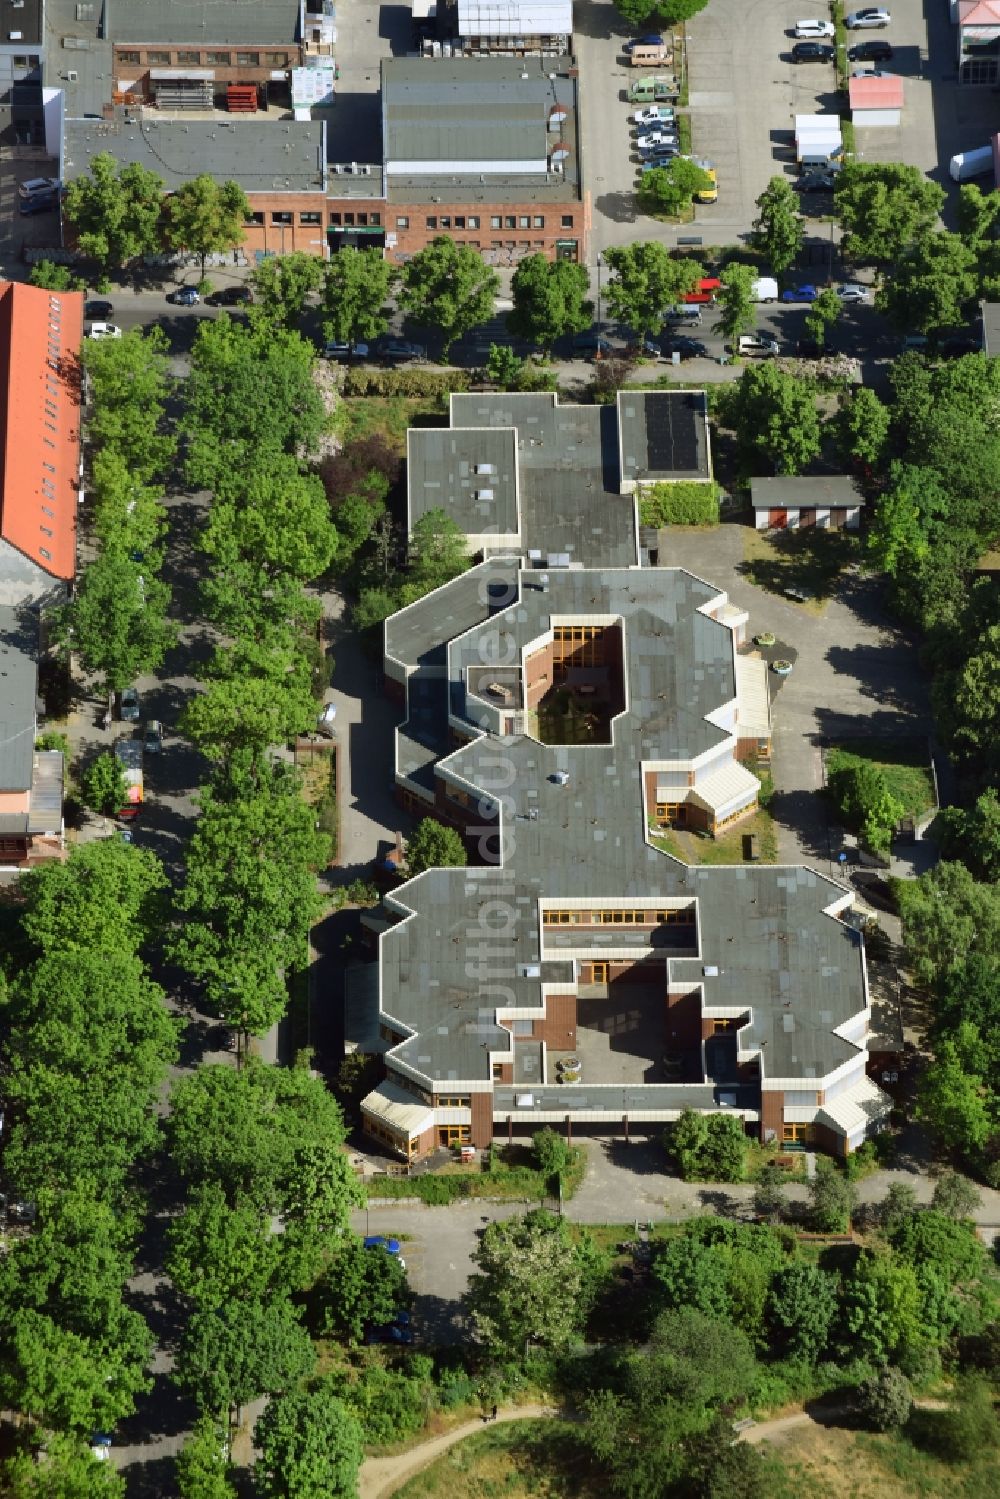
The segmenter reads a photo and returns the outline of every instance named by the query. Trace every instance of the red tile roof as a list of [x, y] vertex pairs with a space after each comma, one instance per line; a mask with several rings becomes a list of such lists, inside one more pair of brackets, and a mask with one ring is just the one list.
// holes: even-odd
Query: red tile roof
[[52, 292], [23, 283], [0, 282], [0, 536], [50, 575], [68, 581], [75, 576], [80, 450], [80, 352], [83, 330], [83, 294], [76, 292]]
[[881, 110], [902, 109], [904, 101], [904, 91], [902, 77], [894, 76], [853, 78], [849, 80], [849, 101], [852, 112], [858, 110]]

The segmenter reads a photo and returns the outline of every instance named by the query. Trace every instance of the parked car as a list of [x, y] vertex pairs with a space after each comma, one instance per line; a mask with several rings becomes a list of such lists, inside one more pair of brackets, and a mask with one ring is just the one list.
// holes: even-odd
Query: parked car
[[836, 294], [843, 303], [864, 303], [868, 301], [870, 294], [868, 288], [858, 283], [843, 283], [836, 288]]
[[891, 17], [889, 12], [886, 8], [868, 7], [847, 14], [844, 18], [844, 24], [849, 29], [884, 29], [891, 23]]
[[797, 179], [797, 185], [800, 191], [808, 193], [833, 191], [837, 176], [831, 171], [820, 170], [807, 172]]
[[657, 46], [666, 46], [663, 37], [657, 34], [648, 34], [640, 37], [627, 40], [623, 45], [623, 51], [627, 54], [631, 53], [636, 47]]
[[817, 62], [824, 63], [832, 61], [834, 56], [834, 48], [828, 45], [812, 41], [803, 41], [795, 44], [791, 50], [791, 60], [797, 64], [811, 62]]
[[107, 320], [114, 312], [113, 304], [107, 300], [99, 299], [85, 300], [84, 309], [84, 320]]
[[672, 129], [654, 128], [639, 134], [637, 140], [638, 148], [641, 152], [660, 145], [678, 145], [679, 137], [678, 132]]
[[103, 339], [116, 339], [122, 337], [122, 330], [114, 324], [106, 322], [94, 322], [84, 336], [90, 339], [96, 340]]
[[49, 192], [35, 195], [29, 198], [23, 198], [19, 200], [19, 215], [24, 216], [31, 216], [52, 211], [57, 207], [58, 199], [57, 194]]
[[328, 341], [321, 351], [321, 358], [345, 362], [351, 359], [366, 359], [369, 354], [369, 346], [364, 343], [351, 344], [334, 341]]
[[702, 314], [701, 307], [696, 304], [684, 304], [672, 307], [664, 313], [664, 321], [668, 324], [693, 325], [702, 325]]
[[138, 690], [134, 685], [121, 690], [120, 699], [119, 716], [122, 721], [131, 722], [138, 722], [140, 715], [140, 699]]
[[871, 39], [860, 42], [849, 49], [848, 56], [851, 61], [881, 61], [890, 60], [893, 56], [893, 50], [891, 44], [887, 41], [879, 39]]
[[405, 1262], [402, 1257], [400, 1241], [396, 1238], [379, 1235], [371, 1235], [365, 1237], [363, 1242], [366, 1249], [380, 1248], [397, 1259], [401, 1268], [405, 1270]]
[[402, 362], [426, 360], [426, 349], [421, 345], [397, 338], [387, 337], [379, 340], [376, 346], [376, 351], [379, 358], [387, 361]]
[[145, 727], [143, 740], [144, 750], [151, 754], [158, 754], [162, 752], [162, 724], [157, 720], [149, 720]]
[[91, 1455], [99, 1462], [107, 1462], [111, 1458], [112, 1438], [110, 1434], [100, 1432], [96, 1432], [91, 1435], [89, 1444]]
[[637, 126], [652, 124], [673, 122], [674, 116], [674, 111], [672, 107], [665, 105], [655, 104], [644, 107], [633, 114], [633, 123]]
[[967, 335], [953, 335], [942, 339], [937, 346], [937, 354], [943, 358], [956, 358], [982, 351], [982, 344], [976, 339]]
[[413, 1343], [413, 1334], [409, 1312], [401, 1310], [391, 1323], [378, 1326], [370, 1324], [366, 1327], [365, 1338], [366, 1344], [393, 1343], [409, 1345]]
[[592, 359], [613, 357], [620, 352], [611, 342], [595, 330], [589, 330], [573, 336], [572, 347], [575, 354]]
[[665, 166], [679, 156], [679, 146], [661, 145], [653, 148], [649, 152], [639, 151], [643, 162], [643, 171], [650, 170]]
[[214, 306], [228, 306], [251, 305], [253, 301], [253, 294], [251, 288], [244, 286], [232, 286], [214, 291], [206, 297], [206, 304]]
[[779, 351], [778, 342], [772, 337], [761, 334], [740, 335], [737, 342], [737, 352], [741, 355], [749, 356], [768, 357], [777, 355]]
[[176, 305], [190, 306], [200, 303], [201, 299], [200, 294], [194, 286], [184, 286], [167, 295], [167, 301]]
[[631, 357], [639, 359], [659, 359], [661, 355], [661, 345], [648, 336], [634, 339], [629, 343], [627, 352]]
[[796, 21], [794, 29], [795, 38], [808, 38], [817, 39], [835, 37], [835, 28], [832, 22], [828, 20], [812, 19], [801, 19]]
[[812, 303], [818, 295], [818, 290], [813, 284], [803, 284], [797, 287], [789, 288], [782, 292], [781, 301], [785, 303]]
[[708, 352], [705, 344], [698, 340], [683, 335], [677, 336], [671, 335], [661, 345], [661, 349], [664, 356], [669, 358], [676, 353], [682, 360], [694, 357], [707, 357]]
[[861, 68], [852, 70], [851, 75], [851, 79], [872, 78], [886, 78], [894, 76], [886, 70]]
[[28, 198], [43, 193], [56, 193], [61, 186], [60, 179], [55, 177], [36, 177], [27, 180], [19, 185], [18, 191], [20, 198]]

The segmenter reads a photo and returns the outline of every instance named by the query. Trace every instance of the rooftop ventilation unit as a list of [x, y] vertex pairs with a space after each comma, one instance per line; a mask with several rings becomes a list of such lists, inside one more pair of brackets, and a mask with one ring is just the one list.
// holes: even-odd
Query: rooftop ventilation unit
[[557, 785], [563, 786], [569, 783], [570, 777], [569, 772], [565, 770], [558, 770], [552, 774], [551, 781]]
[[492, 475], [496, 473], [496, 466], [491, 463], [475, 463], [472, 470], [477, 474]]
[[476, 500], [491, 501], [495, 498], [495, 491], [490, 487], [485, 489], [476, 489], [475, 496]]

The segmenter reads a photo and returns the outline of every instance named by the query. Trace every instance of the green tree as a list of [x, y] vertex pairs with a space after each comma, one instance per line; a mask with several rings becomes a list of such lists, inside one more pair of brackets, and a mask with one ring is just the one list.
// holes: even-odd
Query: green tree
[[704, 270], [692, 261], [672, 257], [666, 247], [655, 241], [642, 241], [626, 246], [612, 248], [605, 252], [605, 261], [612, 273], [606, 291], [607, 304], [612, 315], [640, 335], [647, 334], [659, 326], [666, 311], [695, 288]]
[[908, 1421], [913, 1405], [910, 1383], [900, 1370], [890, 1365], [882, 1368], [862, 1381], [858, 1388], [857, 1397], [858, 1410], [869, 1426], [876, 1431], [883, 1432], [900, 1429]]
[[978, 285], [975, 254], [956, 234], [926, 231], [894, 259], [890, 273], [876, 293], [875, 305], [898, 331], [916, 330], [925, 333], [962, 322], [964, 306], [976, 296]]
[[[126, 465], [131, 483], [141, 485], [152, 482], [169, 468], [176, 445], [176, 437], [163, 429], [166, 407], [175, 385], [169, 370], [169, 341], [161, 328], [155, 327], [144, 332], [137, 329], [126, 332], [121, 339], [86, 340], [82, 354], [91, 393], [87, 426], [90, 449], [94, 456], [94, 481], [100, 486], [102, 471], [99, 466], [114, 452]], [[102, 534], [104, 542], [113, 539]]]
[[615, 0], [615, 6], [621, 16], [633, 26], [642, 27], [648, 23], [656, 22], [668, 26], [675, 26], [687, 20], [704, 8], [708, 0]]
[[372, 342], [388, 329], [387, 299], [399, 274], [378, 250], [344, 247], [325, 265], [323, 287], [324, 334], [326, 338], [345, 343]]
[[807, 311], [804, 321], [805, 329], [808, 336], [821, 346], [825, 345], [829, 328], [837, 321], [842, 311], [842, 304], [833, 287], [821, 290]]
[[485, 265], [480, 254], [469, 245], [459, 244], [447, 236], [438, 236], [423, 250], [415, 254], [405, 267], [398, 299], [400, 307], [420, 326], [437, 330], [443, 335], [443, 357], [447, 358], [453, 343], [471, 329], [492, 317], [500, 281], [496, 273]]
[[861, 1357], [880, 1363], [888, 1363], [898, 1352], [922, 1343], [921, 1295], [914, 1270], [910, 1266], [896, 1262], [887, 1254], [864, 1251], [844, 1285], [844, 1322], [853, 1347]]
[[178, 1493], [181, 1499], [235, 1499], [235, 1490], [230, 1481], [231, 1467], [228, 1456], [228, 1436], [225, 1426], [215, 1415], [209, 1414], [199, 1418], [175, 1461]]
[[31, 285], [54, 291], [82, 291], [86, 289], [86, 283], [82, 278], [74, 274], [69, 266], [42, 259], [32, 266], [29, 281]]
[[915, 465], [894, 462], [890, 468], [888, 486], [879, 499], [873, 523], [867, 536], [867, 546], [879, 566], [892, 577], [903, 577], [928, 556], [937, 524], [949, 508], [949, 498], [932, 472]]
[[990, 1139], [994, 1126], [990, 1095], [982, 1076], [968, 1069], [959, 1044], [944, 1039], [938, 1044], [933, 1062], [926, 1069], [920, 1086], [916, 1108], [917, 1117], [927, 1124], [941, 1144], [974, 1157]]
[[364, 1439], [361, 1423], [328, 1382], [320, 1382], [307, 1391], [287, 1393], [271, 1402], [255, 1428], [255, 1441], [261, 1453], [255, 1468], [255, 1484], [263, 1499], [355, 1499]]
[[737, 456], [743, 473], [797, 474], [817, 456], [821, 448], [821, 435], [814, 394], [807, 384], [764, 361], [747, 367], [723, 402], [724, 421], [736, 434]]
[[98, 755], [85, 769], [81, 778], [82, 791], [85, 804], [98, 813], [111, 816], [126, 804], [128, 786], [122, 765], [112, 751], [105, 751]]
[[165, 1266], [177, 1289], [201, 1310], [210, 1311], [244, 1298], [265, 1303], [278, 1271], [280, 1252], [278, 1237], [270, 1233], [270, 1224], [258, 1205], [243, 1200], [231, 1205], [221, 1184], [206, 1181], [195, 1186], [180, 1217], [173, 1222], [169, 1231]]
[[890, 411], [874, 392], [861, 385], [842, 404], [836, 417], [836, 438], [844, 464], [856, 461], [877, 468], [882, 462], [889, 434]]
[[491, 343], [485, 371], [487, 378], [502, 390], [516, 390], [525, 368], [525, 361], [517, 355], [510, 346]]
[[555, 1350], [570, 1343], [582, 1328], [588, 1309], [584, 1295], [584, 1278], [580, 1255], [563, 1220], [542, 1212], [531, 1212], [524, 1218], [488, 1223], [472, 1258], [476, 1266], [464, 1299], [477, 1339], [488, 1348], [519, 1357], [530, 1339]]
[[290, 1302], [275, 1297], [265, 1303], [243, 1298], [215, 1309], [195, 1311], [186, 1324], [177, 1355], [174, 1377], [177, 1384], [196, 1401], [202, 1414], [216, 1415], [235, 1412], [261, 1394], [275, 1394], [289, 1389], [314, 1371], [316, 1353]]
[[232, 179], [219, 183], [209, 173], [203, 173], [183, 184], [166, 198], [164, 212], [167, 242], [173, 247], [199, 256], [204, 279], [207, 255], [230, 250], [243, 243], [245, 236], [245, 226], [253, 217], [249, 201], [241, 186]]
[[720, 314], [714, 326], [732, 343], [735, 352], [739, 336], [748, 332], [753, 328], [756, 318], [756, 303], [754, 293], [755, 272], [752, 267], [734, 262], [724, 268], [720, 278], [722, 284], [718, 294], [718, 303]]
[[299, 776], [283, 764], [241, 757], [219, 772], [201, 794], [199, 818], [188, 846], [185, 879], [174, 903], [179, 922], [169, 945], [173, 958], [205, 986], [207, 1001], [223, 1017], [246, 1034], [262, 1034], [281, 1017], [287, 1002], [285, 976], [304, 958], [309, 928], [321, 909], [314, 873], [329, 855], [329, 838], [316, 829], [313, 809], [301, 797]]
[[125, 1481], [110, 1463], [101, 1462], [93, 1456], [85, 1438], [46, 1433], [43, 1458], [31, 1451], [22, 1450], [0, 1464], [0, 1490], [10, 1499], [125, 1499]]
[[842, 249], [845, 256], [852, 261], [893, 265], [917, 238], [934, 227], [944, 202], [944, 190], [917, 168], [897, 163], [882, 164], [851, 161], [837, 175], [834, 203], [844, 234]]
[[7, 1327], [0, 1362], [0, 1394], [5, 1406], [29, 1413], [39, 1422], [59, 1432], [81, 1434], [110, 1430], [134, 1411], [136, 1397], [152, 1388], [145, 1372], [153, 1351], [153, 1337], [140, 1315], [124, 1312], [101, 1339], [85, 1338], [56, 1324], [48, 1315], [23, 1307]]
[[[317, 710], [311, 666], [302, 653], [300, 636], [290, 631], [275, 632], [262, 644], [245, 640], [218, 650], [209, 663], [210, 678], [203, 692], [190, 699], [180, 718], [180, 729], [202, 752], [226, 765], [241, 754], [261, 757], [270, 746], [281, 744], [315, 727]], [[253, 967], [255, 954], [247, 953], [247, 962]]]
[[815, 1176], [809, 1184], [812, 1225], [816, 1231], [841, 1233], [849, 1229], [851, 1216], [855, 1203], [855, 1191], [852, 1183], [827, 1158], [818, 1158]]
[[866, 760], [847, 764], [831, 772], [828, 781], [829, 792], [838, 810], [849, 825], [859, 830], [873, 852], [882, 853], [888, 851], [892, 835], [905, 811], [904, 805], [890, 794], [884, 772], [876, 765]]
[[406, 1296], [406, 1278], [397, 1256], [372, 1252], [354, 1235], [339, 1240], [319, 1278], [305, 1295], [309, 1324], [319, 1336], [342, 1338], [358, 1344], [363, 1340], [366, 1325], [380, 1326], [390, 1323], [396, 1315]]
[[790, 181], [785, 176], [772, 176], [765, 191], [755, 200], [759, 213], [752, 226], [751, 241], [754, 249], [761, 253], [776, 275], [781, 276], [794, 264], [801, 250], [804, 237], [804, 222], [798, 210], [798, 199]]
[[1000, 892], [991, 885], [978, 882], [964, 865], [956, 861], [943, 861], [917, 880], [900, 882], [899, 896], [908, 964], [919, 984], [931, 985], [945, 974], [956, 960], [976, 953], [995, 954], [1000, 948]]
[[[299, 1157], [313, 1146], [341, 1146], [346, 1135], [341, 1110], [321, 1079], [313, 1077], [306, 1067], [270, 1068], [251, 1056], [240, 1071], [223, 1064], [204, 1065], [175, 1084], [166, 1129], [172, 1159], [180, 1175], [191, 1184], [218, 1182], [233, 1205], [245, 1199], [267, 1212], [288, 1215], [295, 1205], [293, 1184]], [[345, 1194], [338, 1230], [345, 1234], [354, 1196]]]
[[933, 1413], [925, 1430], [925, 1441], [945, 1460], [956, 1463], [969, 1463], [984, 1453], [995, 1453], [1000, 1437], [1000, 1427], [994, 1405], [994, 1397], [988, 1382], [980, 1376], [965, 1373], [956, 1383], [952, 1401], [947, 1409]]
[[545, 1128], [535, 1133], [532, 1138], [533, 1153], [537, 1169], [549, 1180], [562, 1175], [567, 1170], [572, 1158], [572, 1149], [563, 1137], [550, 1128]]
[[101, 152], [92, 159], [89, 174], [75, 177], [66, 185], [61, 210], [82, 252], [98, 261], [104, 272], [124, 266], [141, 255], [159, 253], [164, 243], [162, 218], [164, 182], [160, 176], [137, 163], [122, 165], [109, 153]]
[[957, 212], [958, 229], [962, 239], [971, 248], [977, 249], [990, 238], [995, 224], [1000, 216], [1000, 192], [994, 190], [985, 194], [976, 183], [964, 183], [959, 189]]
[[760, 1172], [753, 1196], [753, 1209], [756, 1217], [774, 1223], [780, 1222], [787, 1212], [789, 1205], [787, 1194], [785, 1190], [785, 1177], [782, 1168], [775, 1165], [767, 1165]]
[[155, 671], [162, 663], [178, 632], [167, 614], [171, 596], [169, 587], [155, 576], [145, 574], [146, 565], [116, 547], [107, 547], [85, 568], [72, 601], [61, 607], [53, 623], [56, 636], [78, 652], [84, 668], [101, 676], [109, 699], [141, 675]]
[[768, 1318], [774, 1340], [789, 1357], [814, 1363], [821, 1358], [827, 1347], [838, 1310], [837, 1288], [835, 1279], [816, 1265], [793, 1264], [778, 1273], [771, 1286], [768, 1301]]
[[956, 747], [968, 755], [992, 754], [996, 744], [996, 726], [1000, 709], [1000, 625], [994, 625], [975, 640], [973, 648], [956, 675], [954, 683], [953, 700], [957, 722], [951, 726], [951, 737]]
[[686, 1444], [686, 1479], [698, 1486], [695, 1490], [701, 1499], [765, 1499], [771, 1491], [766, 1464], [759, 1451], [748, 1443], [737, 1439], [731, 1422], [717, 1413], [705, 1432], [693, 1434]]
[[1000, 796], [995, 788], [989, 786], [978, 798], [971, 809], [954, 806], [942, 808], [936, 821], [935, 832], [943, 858], [947, 860], [959, 859], [966, 864], [977, 879], [986, 882], [1000, 881]]
[[967, 1177], [951, 1169], [942, 1172], [935, 1185], [931, 1207], [937, 1212], [953, 1220], [969, 1220], [981, 1205], [981, 1193]]
[[406, 851], [407, 871], [413, 877], [429, 869], [464, 866], [467, 862], [467, 853], [461, 837], [457, 831], [431, 818], [423, 818], [407, 840]]
[[255, 267], [250, 278], [254, 299], [249, 317], [254, 324], [262, 322], [268, 327], [294, 327], [302, 315], [309, 297], [323, 286], [327, 267], [321, 257], [303, 252], [266, 257]]
[[638, 190], [639, 209], [650, 214], [674, 217], [693, 200], [695, 194], [711, 187], [711, 180], [707, 172], [693, 160], [679, 155], [664, 166], [643, 174]]
[[894, 1182], [889, 1187], [885, 1197], [877, 1209], [877, 1219], [882, 1231], [891, 1239], [918, 1210], [918, 1203], [915, 1189], [907, 1184]]
[[507, 328], [516, 336], [540, 345], [547, 352], [556, 339], [585, 330], [590, 324], [594, 306], [587, 300], [588, 272], [585, 266], [568, 261], [550, 261], [541, 253], [525, 257], [519, 264], [512, 279], [513, 310], [507, 317]]
[[419, 590], [415, 596], [419, 597], [463, 572], [469, 566], [468, 543], [452, 518], [442, 508], [433, 508], [423, 514], [413, 527], [408, 544], [409, 579], [412, 586]]

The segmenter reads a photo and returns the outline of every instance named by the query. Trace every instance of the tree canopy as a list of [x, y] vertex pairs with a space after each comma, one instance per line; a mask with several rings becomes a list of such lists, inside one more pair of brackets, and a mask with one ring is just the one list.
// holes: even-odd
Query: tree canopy
[[202, 173], [183, 184], [167, 197], [163, 208], [167, 241], [172, 247], [199, 255], [203, 277], [207, 255], [236, 248], [245, 238], [245, 224], [252, 222], [252, 211], [245, 193], [237, 182], [230, 180], [219, 183], [210, 173]]
[[775, 275], [780, 276], [792, 266], [800, 253], [804, 237], [804, 223], [798, 208], [797, 196], [791, 183], [785, 176], [773, 176], [756, 202], [759, 213], [752, 226], [752, 244], [763, 256]]
[[356, 1415], [339, 1397], [330, 1382], [321, 1381], [305, 1392], [289, 1392], [270, 1402], [254, 1433], [261, 1455], [255, 1467], [255, 1484], [263, 1499], [354, 1499], [363, 1451], [363, 1431]]
[[588, 275], [586, 267], [569, 261], [549, 261], [542, 253], [525, 257], [519, 264], [512, 279], [513, 310], [507, 317], [507, 326], [511, 333], [548, 350], [556, 339], [585, 330], [590, 324], [593, 308], [587, 299]]
[[164, 183], [160, 176], [137, 163], [121, 165], [111, 153], [103, 152], [93, 156], [88, 173], [76, 176], [67, 183], [62, 202], [63, 216], [72, 229], [81, 250], [98, 261], [105, 271], [123, 266], [143, 255], [156, 253], [160, 249]]
[[703, 273], [702, 268], [692, 261], [675, 257], [658, 241], [641, 241], [630, 245], [611, 248], [605, 252], [605, 260], [612, 273], [605, 292], [608, 305], [614, 317], [641, 335], [659, 327], [665, 313], [687, 293], [694, 289]]
[[398, 301], [418, 326], [435, 329], [443, 335], [445, 357], [449, 352], [454, 342], [475, 326], [487, 321], [492, 315], [500, 282], [496, 272], [486, 266], [477, 250], [445, 236], [438, 236], [420, 252], [416, 253], [404, 268]]
[[874, 163], [854, 160], [847, 163], [837, 175], [834, 203], [844, 234], [842, 246], [844, 255], [854, 261], [893, 266], [915, 240], [935, 226], [944, 201], [944, 190], [917, 167], [895, 163]]
[[325, 267], [322, 295], [325, 337], [343, 343], [371, 343], [388, 329], [387, 300], [399, 274], [377, 249], [355, 249], [344, 246]]

